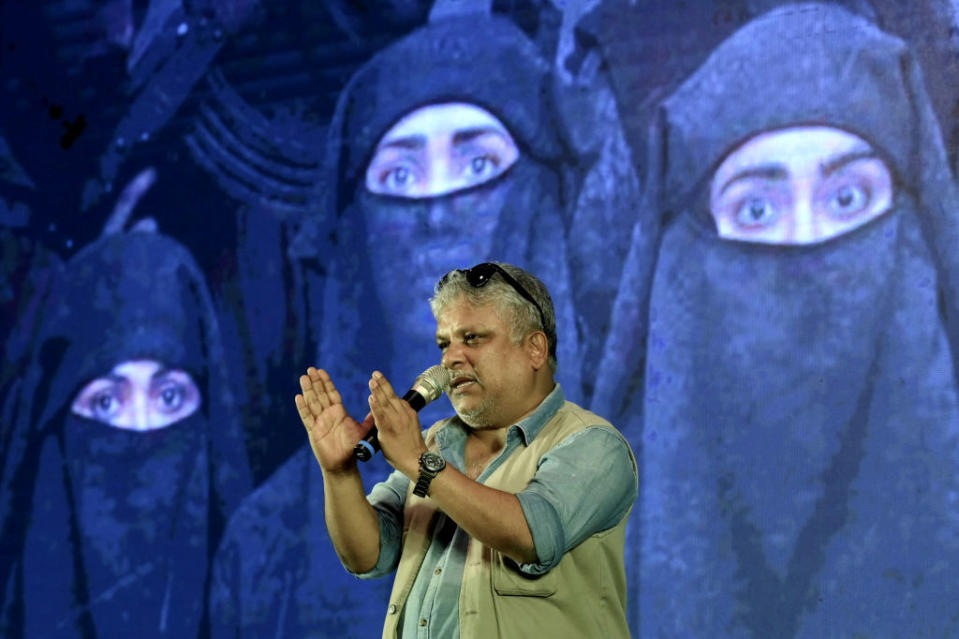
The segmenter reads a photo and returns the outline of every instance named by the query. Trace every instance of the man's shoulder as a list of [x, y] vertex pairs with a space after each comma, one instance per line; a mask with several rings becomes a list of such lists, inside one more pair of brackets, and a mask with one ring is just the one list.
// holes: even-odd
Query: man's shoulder
[[581, 428], [598, 427], [610, 428], [618, 432], [618, 431], [609, 421], [597, 414], [571, 401], [566, 400], [554, 416], [552, 420], [568, 421], [573, 425], [583, 427]]
[[604, 446], [615, 446], [622, 445], [633, 455], [630, 445], [622, 433], [606, 419], [591, 411], [571, 401], [566, 401], [543, 428], [540, 435], [545, 435], [544, 439], [550, 439], [554, 446], [563, 443], [569, 443], [575, 445], [575, 441], [583, 441], [584, 436], [587, 440], [595, 438], [590, 433], [600, 431], [606, 433], [605, 438], [601, 432], [597, 434], [598, 439], [605, 442]]

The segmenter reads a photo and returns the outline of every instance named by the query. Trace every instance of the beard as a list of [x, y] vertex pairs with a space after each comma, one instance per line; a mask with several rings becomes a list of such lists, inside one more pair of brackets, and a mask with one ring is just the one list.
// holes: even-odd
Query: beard
[[494, 423], [495, 418], [494, 403], [492, 399], [488, 397], [484, 398], [476, 405], [469, 409], [461, 408], [459, 404], [459, 398], [455, 398], [450, 394], [451, 403], [458, 416], [465, 424], [474, 429], [483, 429], [491, 427]]

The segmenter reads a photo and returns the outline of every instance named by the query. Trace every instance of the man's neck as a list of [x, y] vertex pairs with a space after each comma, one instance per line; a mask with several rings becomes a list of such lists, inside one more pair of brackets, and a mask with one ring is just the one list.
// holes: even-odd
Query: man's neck
[[490, 454], [494, 454], [501, 450], [505, 447], [508, 430], [508, 427], [499, 427], [495, 428], [483, 428], [479, 429], [471, 428], [468, 436], [474, 440], [474, 446], [483, 451]]
[[475, 439], [478, 446], [491, 453], [499, 452], [505, 445], [509, 427], [519, 422], [533, 414], [555, 387], [555, 382], [550, 378], [547, 383], [537, 384], [535, 392], [531, 394], [530, 399], [523, 411], [510, 418], [506, 419], [502, 424], [489, 426], [481, 428], [470, 428], [469, 436]]

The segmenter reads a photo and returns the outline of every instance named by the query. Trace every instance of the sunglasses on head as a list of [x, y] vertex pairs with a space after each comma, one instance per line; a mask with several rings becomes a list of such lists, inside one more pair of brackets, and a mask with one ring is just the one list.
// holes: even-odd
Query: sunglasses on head
[[514, 278], [504, 269], [495, 263], [485, 262], [467, 269], [457, 269], [447, 274], [439, 281], [437, 289], [441, 289], [447, 282], [452, 272], [463, 273], [467, 281], [473, 288], [480, 288], [486, 285], [496, 273], [500, 274], [505, 282], [511, 286], [516, 292], [535, 307], [541, 320], [541, 327], [546, 330], [545, 316], [540, 306], [529, 292]]

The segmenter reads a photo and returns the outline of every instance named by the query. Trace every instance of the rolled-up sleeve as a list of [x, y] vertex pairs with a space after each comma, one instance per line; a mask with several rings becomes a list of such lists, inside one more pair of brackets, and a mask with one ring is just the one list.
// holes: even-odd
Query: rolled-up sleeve
[[627, 513], [637, 497], [638, 485], [636, 466], [628, 445], [621, 436], [607, 428], [596, 426], [578, 432], [570, 436], [540, 459], [536, 473], [527, 488], [517, 495], [532, 536], [538, 562], [518, 565], [521, 571], [532, 575], [544, 574], [557, 564], [565, 553], [592, 535], [615, 526]]
[[395, 570], [400, 556], [402, 537], [403, 512], [410, 479], [398, 471], [393, 471], [385, 481], [376, 484], [366, 498], [378, 515], [380, 534], [380, 549], [377, 563], [370, 571], [352, 574], [362, 579], [370, 579], [385, 576]]

